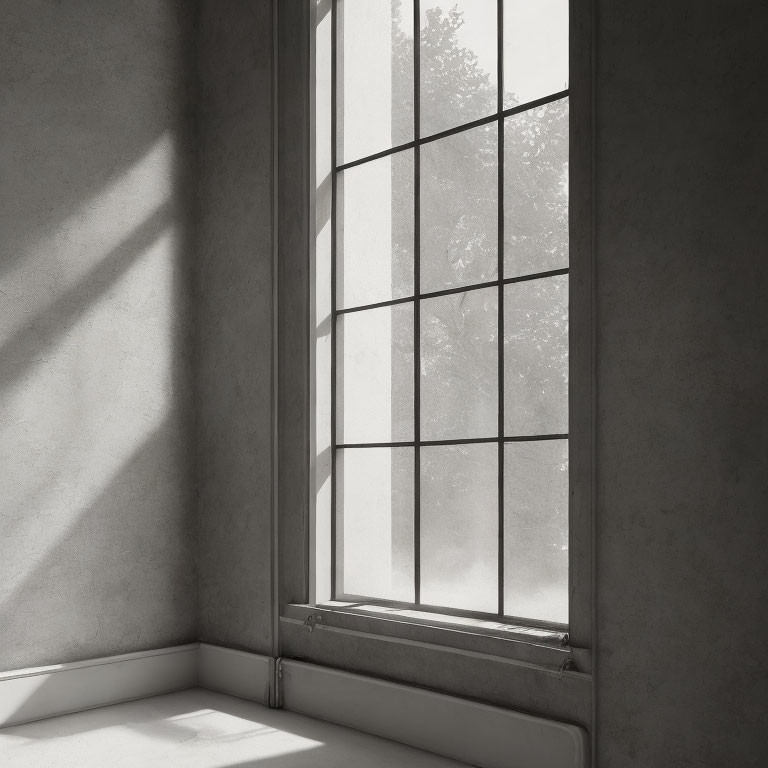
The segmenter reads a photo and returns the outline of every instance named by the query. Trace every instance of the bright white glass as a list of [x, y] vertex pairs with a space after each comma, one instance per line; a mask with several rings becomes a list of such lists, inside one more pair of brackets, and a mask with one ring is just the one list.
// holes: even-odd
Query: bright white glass
[[569, 170], [568, 99], [564, 99], [506, 118], [504, 123], [505, 139], [504, 162], [504, 277], [514, 277], [567, 267], [569, 262], [568, 208], [569, 199], [568, 174]]
[[421, 599], [423, 604], [493, 613], [497, 611], [498, 547], [498, 506], [497, 481], [498, 447], [495, 443], [451, 446], [431, 446], [421, 448]]
[[341, 535], [338, 545], [337, 560], [343, 579], [338, 590], [345, 594], [410, 602], [414, 599], [414, 448], [362, 448], [340, 450], [337, 455], [337, 525]]
[[567, 89], [569, 77], [569, 4], [568, 0], [504, 0], [504, 72], [505, 108], [528, 102]]
[[497, 0], [423, 0], [421, 7], [420, 53], [420, 74], [421, 136], [428, 136], [495, 113], [497, 106]]
[[421, 201], [420, 284], [422, 293], [486, 281], [495, 280], [498, 273], [498, 128], [495, 123], [466, 131], [423, 145], [421, 149]]
[[339, 163], [349, 162], [409, 141], [413, 139], [413, 0], [338, 0], [337, 97], [337, 150]]
[[343, 308], [363, 305], [413, 295], [414, 204], [413, 195], [414, 173], [413, 150], [407, 151], [356, 166], [339, 174], [337, 178], [337, 307]]
[[339, 315], [337, 331], [337, 439], [338, 444], [349, 443], [405, 441], [413, 439], [413, 305], [409, 303]]
[[504, 289], [504, 374], [505, 436], [517, 436], [548, 434], [568, 433], [568, 276], [564, 275], [509, 284]]
[[490, 437], [498, 435], [498, 290], [494, 287], [438, 297], [421, 302], [421, 440]]
[[564, 623], [568, 623], [568, 440], [556, 440], [506, 443], [504, 455], [504, 516], [504, 571], [505, 613], [512, 616]]
[[[420, 328], [415, 330], [412, 303], [340, 315], [336, 323], [337, 443], [407, 441], [414, 440], [414, 330], [420, 334], [421, 440], [496, 438], [498, 427], [498, 287], [422, 300]], [[498, 606], [498, 444], [421, 447], [421, 602], [427, 605], [494, 613]], [[420, 289], [422, 293], [495, 280], [498, 276], [498, 140], [496, 122], [421, 146]], [[338, 0], [337, 163], [344, 163], [413, 140], [413, 0]], [[414, 600], [414, 448], [341, 449], [337, 453], [337, 587], [340, 593], [410, 602]], [[507, 615], [565, 623], [568, 618], [568, 440], [509, 442], [504, 447], [504, 596]], [[414, 292], [414, 151], [408, 150], [346, 170], [337, 176], [337, 307], [346, 308], [411, 296]], [[568, 266], [568, 99], [562, 100], [504, 119], [504, 278], [515, 277]], [[510, 436], [568, 432], [568, 277], [560, 276], [504, 285], [504, 434]], [[421, 136], [428, 136], [492, 114], [497, 110], [496, 0], [422, 0], [420, 22]], [[524, 103], [568, 88], [568, 0], [504, 0], [504, 107]], [[318, 175], [318, 199], [329, 200], [330, 174]], [[325, 338], [325, 320], [318, 315], [318, 344]], [[317, 243], [329, 241], [329, 228], [324, 220]]]

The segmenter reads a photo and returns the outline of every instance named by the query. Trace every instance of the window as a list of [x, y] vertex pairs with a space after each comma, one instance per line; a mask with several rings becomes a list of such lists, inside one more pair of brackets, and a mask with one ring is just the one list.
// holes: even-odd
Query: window
[[559, 0], [336, 0], [326, 17], [332, 29], [329, 157], [318, 149], [317, 178], [328, 175], [329, 217], [317, 243], [326, 238], [327, 276], [318, 262], [317, 322], [326, 329], [316, 346], [318, 409], [317, 432], [328, 431], [328, 480], [319, 491], [327, 508], [327, 540], [317, 540], [317, 563], [328, 572], [329, 598], [372, 602], [437, 611], [565, 625], [568, 615], [568, 2]]

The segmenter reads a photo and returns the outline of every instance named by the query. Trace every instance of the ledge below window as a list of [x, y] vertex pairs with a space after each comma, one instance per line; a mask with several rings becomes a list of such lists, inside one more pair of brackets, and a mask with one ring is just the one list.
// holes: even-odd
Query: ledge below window
[[538, 628], [375, 605], [334, 601], [315, 605], [286, 605], [281, 615], [284, 620], [305, 625], [308, 632], [327, 629], [365, 634], [404, 641], [437, 646], [443, 649], [504, 659], [557, 671], [562, 674], [578, 674], [591, 672], [591, 656], [588, 650], [572, 648], [568, 643], [568, 635], [564, 631]]

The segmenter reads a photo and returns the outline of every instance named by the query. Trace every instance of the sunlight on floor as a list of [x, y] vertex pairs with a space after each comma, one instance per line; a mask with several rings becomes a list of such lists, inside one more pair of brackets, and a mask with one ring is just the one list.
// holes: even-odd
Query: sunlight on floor
[[382, 768], [393, 766], [408, 768], [459, 768], [462, 764], [399, 744], [328, 723], [281, 710], [271, 710], [260, 705], [202, 689], [193, 689], [0, 730], [0, 765], [18, 768], [76, 768], [180, 766], [194, 768], [325, 768]]

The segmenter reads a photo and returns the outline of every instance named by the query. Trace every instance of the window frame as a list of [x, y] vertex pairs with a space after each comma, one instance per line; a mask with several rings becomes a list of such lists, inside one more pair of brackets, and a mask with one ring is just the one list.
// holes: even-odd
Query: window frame
[[[523, 618], [505, 610], [505, 494], [505, 447], [506, 443], [570, 439], [568, 432], [505, 436], [504, 302], [506, 285], [570, 275], [570, 266], [504, 278], [505, 178], [505, 122], [507, 118], [569, 98], [569, 89], [565, 89], [512, 107], [504, 108], [504, 0], [496, 0], [496, 110], [491, 114], [423, 137], [421, 129], [421, 51], [419, 43], [422, 24], [420, 0], [413, 0], [413, 137], [410, 141], [345, 162], [337, 163], [339, 142], [338, 117], [342, 96], [339, 92], [343, 52], [341, 13], [344, 0], [331, 0], [331, 129], [331, 275], [330, 279], [331, 299], [331, 396], [330, 557], [331, 601], [381, 606], [484, 620], [493, 620], [507, 624], [549, 628], [567, 633], [568, 623], [535, 618]], [[424, 602], [421, 597], [421, 447], [472, 445], [497, 444], [497, 535], [496, 568], [497, 612], [445, 607]], [[483, 126], [496, 124], [497, 162], [496, 186], [497, 206], [497, 279], [431, 291], [421, 291], [421, 147]], [[337, 493], [339, 476], [337, 461], [340, 449], [414, 448], [414, 520], [413, 563], [414, 603], [357, 594], [343, 590], [343, 571], [339, 562], [339, 552], [343, 553], [343, 544], [338, 527], [339, 514]], [[489, 288], [497, 289], [497, 433], [495, 437], [421, 440], [421, 390], [420, 361], [422, 303], [426, 300]], [[393, 157], [413, 149], [414, 173], [414, 241], [413, 258], [414, 282], [412, 295], [376, 302], [339, 308], [337, 300], [339, 247], [338, 243], [340, 178], [344, 172], [387, 157]], [[338, 395], [338, 323], [342, 316], [401, 304], [413, 306], [414, 350], [414, 387], [413, 441], [349, 443], [337, 441]]]
[[[318, 525], [323, 523], [316, 502], [317, 477], [315, 313], [316, 248], [318, 225], [330, 203], [315, 173], [315, 137], [322, 112], [315, 100], [317, 29], [331, 3], [327, 0], [296, 0], [279, 4], [277, 131], [281, 142], [291, 142], [288, 151], [279, 151], [276, 159], [278, 240], [277, 286], [278, 304], [278, 425], [277, 550], [275, 567], [279, 607], [280, 648], [283, 655], [304, 658], [330, 664], [345, 644], [346, 633], [352, 633], [363, 648], [388, 635], [398, 642], [419, 642], [429, 626], [429, 646], [437, 654], [442, 646], [460, 645], [468, 651], [491, 659], [506, 657], [551, 670], [552, 656], [546, 642], [529, 634], [526, 627], [498, 626], [515, 636], [511, 639], [493, 639], [469, 617], [464, 625], [427, 621], [423, 624], [395, 615], [390, 607], [360, 615], [347, 605], [328, 603], [318, 579]], [[593, 207], [592, 5], [590, 0], [570, 0], [570, 84], [569, 303], [570, 310], [569, 365], [569, 593], [568, 645], [562, 648], [575, 670], [564, 675], [588, 677], [592, 668], [593, 609], [594, 401], [594, 304]], [[303, 647], [307, 626], [315, 625], [313, 617], [321, 617], [316, 626], [333, 631], [338, 650]], [[381, 664], [362, 670], [407, 682], [411, 673]], [[434, 681], [434, 687], [451, 692], [455, 678]], [[506, 705], [528, 707], [511, 689]], [[562, 708], [553, 704], [536, 710], [564, 717]], [[468, 680], [461, 690], [471, 693], [473, 682]], [[355, 661], [347, 656], [344, 663], [355, 668]], [[488, 698], [478, 688], [478, 699]], [[574, 721], [585, 720], [574, 713]]]

